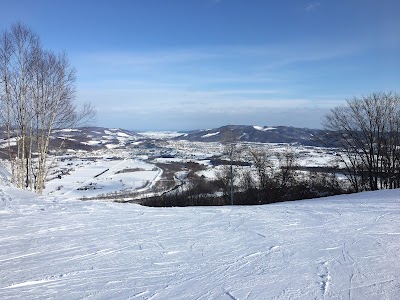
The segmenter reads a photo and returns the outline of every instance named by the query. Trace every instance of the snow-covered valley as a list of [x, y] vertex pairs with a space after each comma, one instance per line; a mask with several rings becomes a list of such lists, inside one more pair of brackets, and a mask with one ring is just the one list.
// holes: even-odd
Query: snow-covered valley
[[[224, 144], [219, 141], [193, 141], [182, 139], [185, 135], [175, 132], [148, 132], [136, 133], [122, 129], [90, 128], [55, 130], [52, 141], [54, 145], [50, 162], [50, 166], [44, 191], [45, 195], [56, 195], [71, 199], [106, 199], [111, 200], [118, 196], [121, 201], [130, 201], [162, 193], [169, 190], [180, 183], [190, 171], [208, 180], [213, 180], [221, 166], [220, 160], [228, 159], [224, 155]], [[246, 156], [249, 149], [257, 149], [261, 151], [268, 151], [270, 158], [277, 164], [277, 154], [290, 150], [295, 152], [298, 159], [299, 166], [309, 168], [329, 167], [337, 164], [335, 149], [331, 148], [282, 143], [265, 143], [242, 141], [237, 144], [242, 150], [241, 158], [244, 162], [248, 162], [252, 159]], [[2, 163], [6, 169], [10, 169], [6, 154]], [[197, 170], [189, 169], [187, 164], [197, 165]], [[253, 129], [264, 133], [272, 132], [271, 127], [262, 131]], [[5, 139], [0, 148], [8, 146]], [[213, 164], [211, 160], [218, 161]], [[214, 136], [217, 134], [209, 133]]]
[[400, 299], [400, 195], [398, 189], [260, 206], [191, 207], [183, 208], [150, 208], [137, 205], [105, 202], [68, 200], [54, 196], [38, 196], [6, 186], [0, 186], [0, 299]]

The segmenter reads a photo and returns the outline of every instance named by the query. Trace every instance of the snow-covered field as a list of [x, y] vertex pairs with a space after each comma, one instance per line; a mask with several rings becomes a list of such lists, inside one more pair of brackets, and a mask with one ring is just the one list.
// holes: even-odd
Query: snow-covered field
[[123, 204], [88, 201], [64, 200], [55, 196], [40, 197], [0, 185], [0, 299], [400, 299], [400, 190], [383, 191], [261, 206], [162, 208], [150, 208], [132, 204]]
[[[136, 193], [135, 198], [153, 194], [152, 189], [158, 180], [162, 180], [162, 170], [155, 164], [160, 163], [179, 163], [194, 162], [204, 165], [206, 169], [197, 173], [209, 179], [215, 179], [216, 171], [220, 168], [212, 165], [209, 160], [213, 157], [226, 158], [223, 154], [223, 144], [216, 142], [195, 142], [183, 140], [168, 140], [169, 135], [173, 135], [177, 133], [159, 133], [155, 132], [141, 133], [160, 138], [154, 143], [154, 147], [140, 145], [141, 142], [131, 142], [136, 138], [116, 129], [104, 130], [104, 135], [99, 133], [101, 138], [115, 142], [106, 145], [106, 141], [89, 139], [83, 143], [88, 144], [99, 143], [106, 146], [92, 151], [76, 150], [70, 149], [61, 156], [52, 157], [51, 167], [48, 174], [44, 194], [60, 196], [71, 199], [90, 198], [108, 196], [114, 196], [118, 193]], [[255, 148], [271, 153], [270, 159], [278, 164], [276, 154], [288, 151], [294, 151], [298, 157], [299, 166], [313, 167], [330, 166], [335, 164], [336, 155], [333, 149], [298, 145], [254, 143], [241, 143], [242, 153], [241, 159], [250, 161], [250, 157], [246, 157], [246, 149]], [[4, 162], [5, 166], [9, 162]]]
[[44, 194], [63, 196], [69, 198], [77, 198], [92, 197], [102, 195], [108, 195], [118, 192], [139, 190], [151, 186], [159, 177], [162, 171], [154, 165], [135, 159], [128, 159], [119, 157], [111, 159], [104, 155], [90, 158], [92, 159], [83, 158], [68, 158], [67, 156], [58, 161], [53, 178], [46, 183]]

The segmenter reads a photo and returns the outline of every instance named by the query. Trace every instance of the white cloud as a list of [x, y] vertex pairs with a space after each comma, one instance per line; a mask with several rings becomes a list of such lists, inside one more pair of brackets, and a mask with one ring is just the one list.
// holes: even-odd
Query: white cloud
[[286, 101], [272, 101], [268, 103], [261, 101], [253, 101], [231, 104], [224, 106], [220, 104], [200, 103], [189, 103], [179, 106], [179, 104], [167, 106], [165, 110], [156, 110], [160, 105], [155, 105], [146, 109], [137, 106], [123, 107], [113, 110], [99, 110], [99, 119], [103, 120], [101, 126], [122, 127], [137, 130], [189, 130], [194, 129], [211, 128], [231, 124], [256, 125], [254, 124], [271, 125], [284, 125], [302, 127], [316, 128], [321, 127], [321, 120], [323, 115], [328, 112], [328, 109], [323, 107], [310, 107], [304, 104], [308, 101], [296, 101], [292, 100]]
[[[289, 109], [294, 117], [296, 109], [308, 108], [320, 111], [333, 104], [329, 99], [318, 99], [309, 94], [309, 89], [320, 74], [307, 73], [304, 69], [293, 68], [292, 65], [301, 62], [322, 61], [348, 55], [360, 50], [364, 45], [332, 43], [303, 43], [292, 45], [264, 45], [201, 47], [189, 49], [169, 49], [161, 51], [147, 51], [116, 53], [93, 53], [80, 58], [77, 67], [79, 71], [78, 84], [78, 99], [91, 101], [98, 108], [100, 125], [120, 126], [117, 121], [132, 122], [144, 128], [150, 124], [165, 129], [173, 128], [163, 123], [168, 121], [175, 128], [188, 129], [193, 128], [190, 124], [192, 118], [201, 123], [200, 115], [204, 119], [204, 123], [234, 122], [260, 123], [263, 114], [275, 118], [279, 113], [283, 121], [292, 122], [291, 117], [285, 117], [283, 111]], [[185, 126], [180, 118], [184, 118], [189, 125]], [[258, 122], [252, 121], [257, 116]], [[120, 125], [129, 128], [134, 126]], [[305, 95], [311, 97], [306, 100]]]
[[[73, 63], [79, 71], [78, 78], [79, 89], [117, 90], [129, 92], [131, 90], [149, 90], [164, 89], [168, 92], [172, 89], [178, 90], [199, 91], [205, 93], [209, 91], [214, 94], [229, 94], [233, 96], [241, 94], [274, 94], [287, 93], [293, 86], [305, 81], [304, 77], [294, 73], [291, 65], [298, 63], [321, 61], [335, 59], [361, 50], [363, 44], [325, 44], [305, 42], [297, 45], [281, 45], [201, 47], [192, 49], [174, 49], [159, 51], [112, 53], [97, 53], [84, 55], [75, 59], [79, 63]], [[180, 99], [185, 95], [181, 93], [176, 99]]]
[[314, 1], [316, 2], [312, 2], [308, 4], [305, 8], [306, 11], [311, 11], [315, 10], [322, 5], [320, 4], [322, 3], [318, 2]]
[[[269, 65], [272, 67], [278, 67], [298, 62], [309, 61], [319, 61], [352, 54], [363, 49], [366, 45], [359, 41], [344, 41], [341, 43], [337, 41], [321, 41], [317, 42], [309, 41], [305, 41], [301, 43], [290, 44], [255, 45], [237, 46], [223, 46], [190, 48], [168, 49], [161, 51], [146, 51], [91, 53], [85, 54], [77, 58], [79, 69], [92, 68], [98, 68], [104, 72], [109, 71], [109, 73], [125, 71], [133, 72], [137, 71], [144, 72], [146, 71], [154, 73], [161, 70], [174, 74], [172, 71], [176, 70], [196, 73], [208, 70], [213, 72], [217, 71], [221, 72], [227, 69], [232, 70], [238, 69], [239, 70], [257, 68], [260, 64]], [[223, 77], [235, 76], [235, 74], [227, 74]]]
[[215, 59], [221, 56], [220, 53], [211, 52], [201, 49], [170, 49], [172, 50], [158, 51], [130, 52], [121, 52], [91, 53], [85, 58], [97, 63], [106, 64], [110, 66], [117, 66], [124, 65], [122, 66], [148, 65], [173, 64], [186, 63], [191, 61], [195, 61]]

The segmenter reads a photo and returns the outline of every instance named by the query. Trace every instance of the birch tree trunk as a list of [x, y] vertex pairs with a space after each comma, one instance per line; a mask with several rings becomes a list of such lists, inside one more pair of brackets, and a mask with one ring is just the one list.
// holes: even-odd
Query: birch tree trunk
[[[1, 37], [0, 52], [0, 69], [1, 73], [0, 90], [0, 116], [7, 128], [9, 157], [13, 182], [20, 188], [30, 189], [42, 194], [45, 184], [47, 169], [47, 162], [52, 130], [76, 126], [79, 121], [93, 118], [95, 113], [93, 107], [89, 104], [85, 105], [82, 112], [78, 112], [74, 104], [75, 96], [75, 69], [71, 67], [65, 53], [57, 54], [50, 51], [43, 50], [38, 38], [29, 28], [17, 22], [9, 31], [5, 31]], [[13, 145], [12, 137], [17, 144]]]

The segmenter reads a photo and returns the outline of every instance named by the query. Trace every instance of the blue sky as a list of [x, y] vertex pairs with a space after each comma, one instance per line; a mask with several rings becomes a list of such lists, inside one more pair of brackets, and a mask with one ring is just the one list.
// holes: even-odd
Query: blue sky
[[77, 70], [77, 102], [92, 101], [98, 112], [96, 125], [139, 130], [185, 130], [215, 127], [228, 124], [273, 125], [320, 128], [323, 115], [331, 108], [344, 103], [345, 99], [378, 91], [399, 91], [400, 77], [400, 0], [327, 0], [323, 1], [289, 0], [274, 1], [250, 0], [183, 0], [43, 1], [17, 1], [2, 1], [0, 13], [0, 29], [4, 30], [17, 21], [23, 22], [40, 36], [45, 48], [66, 51], [72, 64]]

